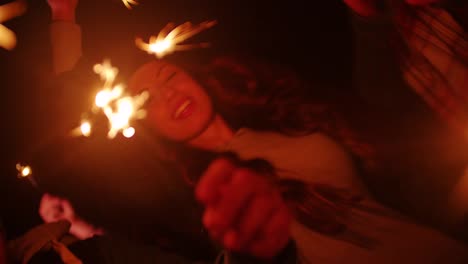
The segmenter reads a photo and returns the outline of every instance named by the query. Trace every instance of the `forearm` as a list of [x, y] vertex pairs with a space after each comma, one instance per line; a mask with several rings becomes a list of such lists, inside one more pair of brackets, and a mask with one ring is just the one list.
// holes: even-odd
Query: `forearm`
[[76, 10], [78, 2], [77, 0], [47, 0], [51, 11], [50, 40], [51, 41], [53, 69], [55, 74], [59, 74], [68, 71], [72, 70], [82, 55], [82, 43], [81, 28], [76, 22]]
[[82, 55], [82, 49], [81, 30], [80, 26], [75, 23], [71, 21], [59, 20], [54, 20], [50, 26], [50, 38], [52, 51], [53, 61], [53, 65], [54, 73], [58, 75], [59, 74], [68, 71], [72, 70]]

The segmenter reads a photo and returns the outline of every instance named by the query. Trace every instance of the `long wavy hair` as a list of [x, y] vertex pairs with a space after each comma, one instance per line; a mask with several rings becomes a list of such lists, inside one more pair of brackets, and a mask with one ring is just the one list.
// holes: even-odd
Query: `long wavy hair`
[[345, 117], [345, 112], [350, 110], [353, 98], [346, 97], [350, 94], [338, 93], [323, 83], [313, 84], [306, 82], [290, 69], [277, 64], [264, 62], [248, 57], [239, 57], [226, 56], [217, 57], [202, 65], [181, 65], [196, 81], [200, 83], [212, 100], [214, 110], [223, 117], [231, 128], [235, 131], [241, 128], [247, 128], [259, 131], [274, 131], [290, 136], [300, 136], [318, 132], [326, 134], [342, 144], [355, 159], [358, 165], [368, 171], [375, 167], [375, 159], [372, 146], [361, 138]]

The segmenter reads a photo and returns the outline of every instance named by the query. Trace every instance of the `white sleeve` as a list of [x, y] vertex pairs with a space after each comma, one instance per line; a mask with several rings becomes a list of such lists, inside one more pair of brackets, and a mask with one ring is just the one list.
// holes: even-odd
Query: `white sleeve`
[[55, 21], [50, 26], [50, 37], [52, 50], [53, 68], [55, 74], [59, 74], [66, 71], [72, 70], [82, 55], [82, 43], [81, 30], [80, 26], [75, 23], [66, 21]]

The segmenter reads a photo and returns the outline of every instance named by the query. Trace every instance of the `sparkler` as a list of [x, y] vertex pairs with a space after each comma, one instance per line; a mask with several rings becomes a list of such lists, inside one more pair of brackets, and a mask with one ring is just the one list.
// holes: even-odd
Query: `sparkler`
[[21, 178], [25, 178], [31, 175], [32, 175], [32, 171], [31, 167], [27, 165], [23, 165], [19, 163], [15, 165], [18, 172], [18, 177]]
[[[26, 2], [19, 0], [0, 6], [0, 23], [2, 23], [15, 17], [22, 15], [26, 10]], [[4, 25], [0, 24], [0, 46], [8, 50], [12, 50], [16, 45], [17, 42], [15, 33], [6, 27]]]
[[17, 173], [18, 171], [17, 177], [21, 179], [27, 179], [33, 186], [37, 188], [38, 186], [36, 182], [32, 176], [33, 170], [32, 172], [32, 168], [28, 165], [22, 165], [21, 163], [17, 163], [16, 165]]
[[132, 9], [132, 5], [138, 5], [138, 2], [135, 0], [122, 0], [122, 1], [127, 8], [128, 9]]
[[195, 48], [202, 48], [209, 47], [209, 43], [189, 44], [180, 44], [180, 43], [197, 34], [216, 25], [217, 21], [206, 21], [197, 25], [187, 22], [176, 27], [174, 23], [167, 24], [160, 32], [157, 36], [151, 36], [148, 43], [144, 42], [140, 37], [135, 40], [135, 44], [141, 49], [148, 52], [148, 54], [155, 54], [158, 59], [176, 51], [187, 50]]
[[[135, 96], [124, 96], [124, 87], [122, 84], [114, 85], [115, 79], [118, 73], [118, 69], [112, 66], [109, 61], [105, 61], [101, 64], [95, 64], [94, 69], [95, 73], [99, 75], [104, 82], [104, 88], [96, 94], [95, 101], [94, 112], [101, 111], [105, 114], [109, 122], [108, 138], [114, 138], [119, 133], [128, 138], [132, 137], [136, 131], [130, 124], [132, 120], [143, 119], [146, 115], [146, 111], [142, 107], [149, 97], [149, 93], [145, 91]], [[92, 125], [90, 121], [85, 119], [78, 128], [74, 129], [71, 134], [89, 137], [92, 132]]]

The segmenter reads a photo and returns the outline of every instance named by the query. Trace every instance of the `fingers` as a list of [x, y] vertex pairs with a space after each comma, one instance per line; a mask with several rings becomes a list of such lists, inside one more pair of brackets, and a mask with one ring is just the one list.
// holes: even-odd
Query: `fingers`
[[53, 222], [57, 221], [60, 217], [62, 213], [60, 209], [60, 200], [56, 197], [48, 194], [44, 194], [41, 199], [38, 212], [44, 222]]
[[211, 219], [206, 219], [212, 230], [216, 230], [215, 234], [223, 234], [227, 232], [229, 227], [236, 224], [235, 222], [243, 208], [247, 206], [249, 201], [260, 188], [261, 182], [256, 180], [256, 178], [252, 176], [250, 171], [243, 169], [241, 169], [234, 172], [232, 178], [231, 182], [226, 185], [222, 190], [222, 196], [216, 205], [209, 211], [211, 215]]
[[268, 222], [265, 227], [262, 234], [259, 235], [250, 245], [249, 249], [252, 255], [254, 255], [260, 258], [264, 258], [266, 259], [274, 257], [286, 247], [289, 241], [290, 237], [290, 227], [291, 217], [288, 208], [285, 206], [281, 206], [274, 214]]
[[277, 206], [278, 202], [273, 200], [274, 198], [270, 196], [266, 195], [259, 195], [252, 202], [245, 212], [244, 215], [239, 224], [238, 231], [238, 240], [237, 242], [241, 245], [246, 245], [250, 243], [253, 239], [264, 227], [268, 220], [272, 215]]
[[251, 170], [237, 167], [227, 159], [219, 159], [212, 163], [202, 177], [196, 189], [196, 196], [206, 207], [203, 217], [203, 222], [213, 239], [219, 242], [226, 248], [233, 251], [250, 254], [262, 258], [270, 258], [278, 254], [288, 244], [290, 233], [290, 224], [291, 218], [290, 213], [277, 188], [269, 182], [267, 178]]
[[73, 207], [68, 200], [64, 199], [61, 199], [60, 202], [61, 208], [63, 212], [63, 218], [68, 220], [71, 221], [76, 217], [75, 214]]
[[201, 179], [196, 188], [195, 194], [198, 200], [206, 205], [212, 204], [216, 202], [219, 195], [220, 186], [230, 181], [232, 176], [232, 173], [235, 169], [234, 165], [226, 159], [218, 159], [213, 162], [210, 165], [203, 175]]

